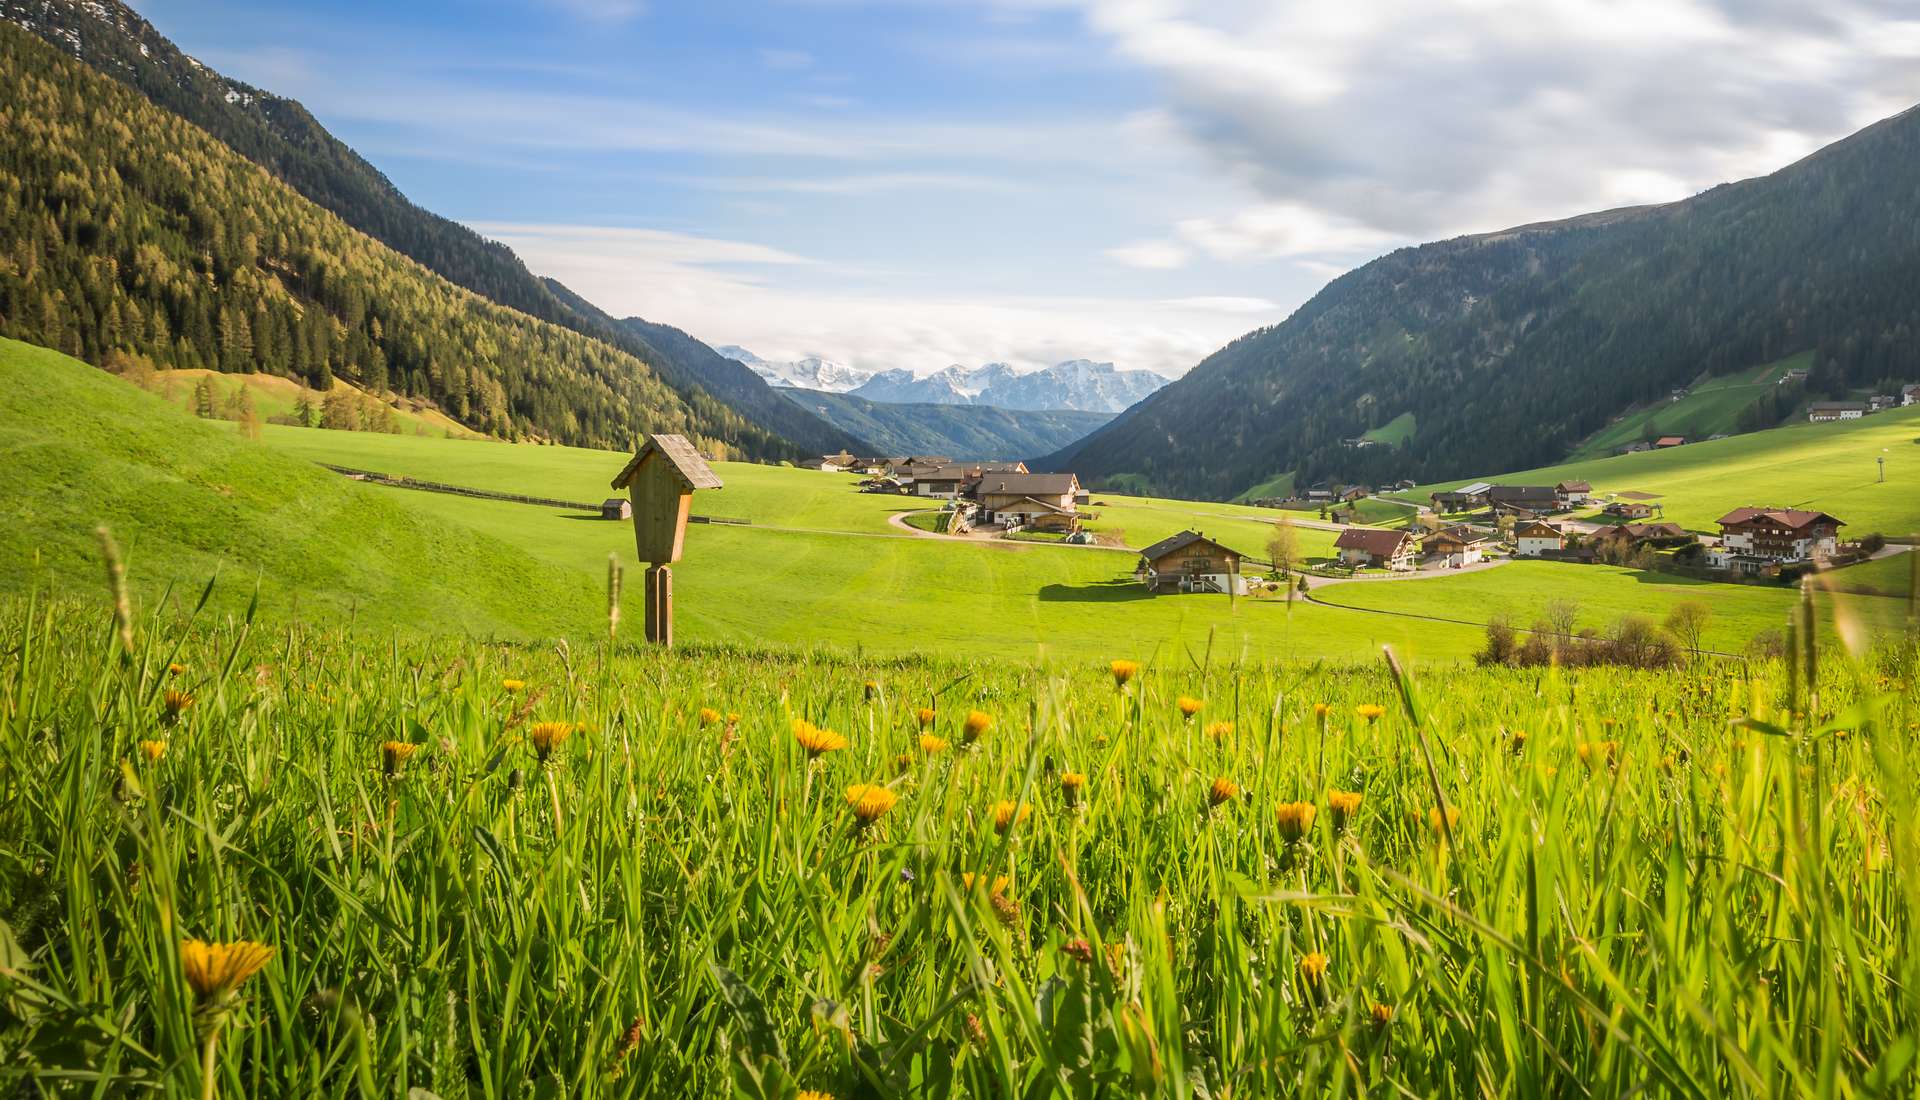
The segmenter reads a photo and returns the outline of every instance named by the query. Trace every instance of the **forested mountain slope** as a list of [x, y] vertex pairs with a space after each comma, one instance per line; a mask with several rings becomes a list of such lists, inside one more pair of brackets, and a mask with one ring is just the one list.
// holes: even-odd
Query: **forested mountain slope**
[[297, 102], [226, 77], [191, 58], [120, 0], [0, 0], [0, 19], [32, 31], [57, 48], [135, 90], [155, 104], [191, 122], [344, 221], [454, 283], [502, 305], [610, 343], [646, 363], [676, 391], [709, 436], [727, 440], [737, 453], [752, 458], [795, 458], [832, 451], [851, 442], [818, 419], [779, 399], [755, 376], [745, 382], [728, 372], [716, 375], [659, 349], [557, 283], [534, 276], [509, 248], [411, 203], [383, 174], [331, 134]]
[[[1131, 474], [1131, 483], [1169, 495], [1225, 497], [1287, 471], [1303, 486], [1327, 477], [1353, 481], [1430, 480], [1552, 464], [1619, 413], [1707, 374], [1719, 374], [1814, 350], [1810, 390], [1818, 396], [1920, 374], [1912, 349], [1920, 332], [1920, 111], [1910, 109], [1771, 175], [1724, 186], [1676, 204], [1616, 211], [1402, 249], [1338, 278], [1281, 324], [1243, 336], [1091, 436], [1038, 462], [1098, 481]], [[1353, 447], [1347, 442], [1410, 411], [1419, 430], [1402, 444]]]
[[116, 353], [147, 356], [160, 365], [285, 374], [324, 388], [336, 374], [371, 392], [386, 389], [433, 400], [462, 423], [494, 434], [543, 436], [581, 444], [624, 447], [641, 431], [682, 431], [719, 455], [751, 454], [733, 440], [776, 442], [724, 408], [694, 409], [647, 365], [621, 349], [487, 301], [350, 228], [202, 131], [10, 25], [0, 24], [0, 81], [10, 92], [0, 109], [0, 332], [100, 363]]

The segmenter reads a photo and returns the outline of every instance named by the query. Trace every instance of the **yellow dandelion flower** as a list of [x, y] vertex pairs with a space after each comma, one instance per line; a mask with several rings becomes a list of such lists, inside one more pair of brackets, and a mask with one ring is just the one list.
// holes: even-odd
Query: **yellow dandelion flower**
[[151, 763], [158, 762], [166, 752], [169, 743], [163, 740], [140, 740], [138, 744], [138, 748], [147, 761]]
[[1454, 830], [1457, 826], [1460, 818], [1460, 809], [1455, 806], [1447, 806], [1445, 813], [1445, 827], [1443, 831], [1441, 810], [1437, 807], [1428, 808], [1427, 817], [1429, 828], [1437, 835], [1443, 835]]
[[1031, 807], [1024, 803], [1017, 804], [1010, 800], [1000, 800], [992, 807], [994, 826], [997, 832], [1004, 833], [1017, 824], [1024, 824], [1031, 814]]
[[1334, 830], [1338, 832], [1345, 832], [1363, 800], [1363, 793], [1335, 789], [1328, 792], [1327, 798]]
[[1370, 1003], [1369, 1015], [1373, 1024], [1377, 1027], [1383, 1028], [1390, 1024], [1394, 1013], [1392, 1006], [1377, 1002]]
[[868, 701], [872, 701], [879, 694], [880, 688], [878, 681], [871, 679], [866, 679], [863, 684], [864, 697]]
[[1234, 728], [1233, 723], [1222, 720], [1209, 723], [1204, 730], [1206, 736], [1215, 741], [1221, 741], [1232, 735]]
[[1386, 708], [1378, 704], [1367, 703], [1356, 706], [1355, 714], [1370, 723], [1375, 722], [1386, 713]]
[[1059, 779], [1063, 799], [1069, 807], [1077, 805], [1087, 782], [1087, 776], [1083, 773], [1071, 771], [1062, 772]]
[[1515, 730], [1510, 734], [1509, 745], [1512, 752], [1517, 755], [1523, 752], [1527, 743], [1528, 735], [1525, 731]]
[[1307, 801], [1281, 803], [1277, 808], [1277, 818], [1282, 838], [1288, 843], [1298, 843], [1310, 832], [1317, 811], [1314, 803]]
[[922, 751], [930, 755], [945, 751], [949, 746], [949, 741], [931, 734], [922, 734], [919, 739], [919, 745]]
[[835, 1100], [834, 1095], [824, 1090], [800, 1090], [796, 1095], [795, 1100]]
[[723, 719], [720, 712], [710, 707], [701, 707], [697, 714], [699, 723], [703, 726], [710, 726], [718, 723]]
[[224, 997], [261, 970], [272, 959], [274, 947], [251, 941], [222, 943], [188, 939], [180, 944], [180, 958], [187, 981], [201, 1000], [210, 1000]]
[[406, 763], [418, 750], [420, 745], [413, 743], [389, 740], [382, 743], [381, 750], [382, 772], [389, 777], [398, 775]]
[[575, 724], [562, 721], [546, 721], [532, 724], [528, 732], [528, 739], [533, 744], [538, 759], [542, 762], [548, 761], [556, 750], [575, 732]]
[[1216, 807], [1231, 801], [1239, 795], [1239, 787], [1226, 777], [1215, 777], [1210, 785], [1207, 797], [1210, 806]]
[[1316, 702], [1313, 707], [1314, 717], [1323, 719], [1328, 716], [1332, 709], [1330, 704], [1323, 702]]
[[1617, 767], [1619, 742], [1612, 740], [1592, 742], [1579, 742], [1576, 747], [1576, 756], [1591, 771], [1603, 766], [1610, 768]]
[[1325, 954], [1316, 951], [1304, 956], [1299, 963], [1299, 968], [1302, 974], [1311, 985], [1318, 986], [1322, 980], [1329, 965], [1329, 959]]
[[516, 678], [503, 678], [500, 682], [503, 690], [509, 693], [518, 693], [525, 690], [526, 684], [524, 680]]
[[167, 672], [173, 676], [179, 676], [188, 671], [187, 666], [180, 663], [169, 663], [167, 667]]
[[846, 789], [845, 796], [861, 826], [870, 825], [894, 806], [898, 800], [897, 793], [882, 784], [853, 784]]
[[916, 719], [922, 728], [930, 727], [935, 722], [936, 712], [933, 707], [922, 706], [916, 710]]
[[1176, 701], [1176, 706], [1185, 719], [1192, 720], [1204, 706], [1203, 700], [1188, 696], [1180, 696]]
[[966, 716], [963, 725], [963, 744], [975, 740], [990, 729], [993, 724], [992, 716], [981, 711], [971, 709]]
[[182, 713], [194, 704], [194, 697], [186, 692], [169, 688], [163, 694], [162, 700], [163, 706], [162, 718], [166, 723], [171, 724], [177, 721]]
[[796, 719], [793, 724], [793, 734], [796, 741], [803, 747], [810, 759], [817, 758], [825, 753], [844, 749], [849, 742], [843, 735], [816, 726], [810, 722]]
[[971, 872], [962, 872], [960, 876], [963, 889], [971, 892], [977, 883], [987, 888], [990, 895], [999, 895], [1005, 892], [1010, 884], [1010, 877], [1003, 875], [995, 876], [989, 884], [984, 877]]
[[1137, 676], [1141, 668], [1140, 664], [1136, 661], [1121, 659], [1111, 661], [1110, 671], [1117, 688], [1125, 688], [1129, 682]]

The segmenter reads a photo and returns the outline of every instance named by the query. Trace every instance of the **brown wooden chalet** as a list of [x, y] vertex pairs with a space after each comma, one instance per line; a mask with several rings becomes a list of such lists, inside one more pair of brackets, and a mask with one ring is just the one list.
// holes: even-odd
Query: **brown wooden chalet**
[[1186, 530], [1143, 549], [1136, 574], [1151, 592], [1210, 592], [1244, 594], [1247, 586], [1240, 574], [1242, 555], [1194, 530]]
[[1719, 519], [1722, 535], [1722, 553], [1729, 558], [1743, 558], [1774, 563], [1813, 560], [1831, 555], [1837, 547], [1838, 530], [1844, 523], [1826, 512], [1784, 508], [1742, 507], [1731, 512]]
[[1488, 494], [1489, 501], [1496, 512], [1524, 516], [1550, 515], [1565, 510], [1564, 500], [1554, 486], [1517, 486], [1497, 485], [1492, 487]]
[[1081, 488], [1073, 473], [1030, 473], [1021, 471], [983, 472], [974, 485], [973, 494], [978, 506], [981, 522], [1001, 524], [1005, 526], [1071, 532], [1078, 529], [1077, 503]]
[[1404, 570], [1413, 568], [1418, 546], [1412, 534], [1401, 530], [1355, 527], [1349, 527], [1341, 531], [1335, 542], [1335, 548], [1341, 561], [1349, 565]]

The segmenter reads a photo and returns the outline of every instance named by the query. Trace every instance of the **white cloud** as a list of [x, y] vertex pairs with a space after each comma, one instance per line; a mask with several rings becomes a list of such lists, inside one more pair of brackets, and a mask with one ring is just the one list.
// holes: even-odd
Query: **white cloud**
[[1346, 0], [1339, 4], [1273, 4], [1245, 0], [1081, 0], [1088, 22], [1123, 57], [1154, 72], [1163, 82], [1170, 122], [1262, 199], [1233, 218], [1190, 218], [1178, 227], [1181, 239], [1218, 257], [1254, 258], [1367, 249], [1627, 204], [1675, 199], [1722, 181], [1760, 174], [1920, 99], [1920, 33], [1909, 0], [1841, 0], [1812, 6], [1792, 0]]
[[1129, 245], [1107, 249], [1106, 255], [1118, 262], [1129, 267], [1152, 270], [1165, 270], [1176, 269], [1186, 266], [1190, 259], [1189, 250], [1174, 242], [1166, 240], [1144, 240]]
[[1177, 375], [1248, 327], [1258, 313], [1278, 321], [1278, 310], [1262, 300], [1230, 298], [1141, 299], [1076, 296], [911, 295], [863, 285], [834, 285], [848, 273], [787, 252], [748, 242], [714, 240], [667, 232], [600, 226], [479, 223], [474, 229], [509, 245], [536, 271], [553, 276], [615, 316], [636, 315], [675, 325], [715, 344], [737, 343], [773, 360], [819, 353], [870, 371], [900, 367], [924, 373], [955, 363], [1002, 361], [1029, 369], [1080, 356]]

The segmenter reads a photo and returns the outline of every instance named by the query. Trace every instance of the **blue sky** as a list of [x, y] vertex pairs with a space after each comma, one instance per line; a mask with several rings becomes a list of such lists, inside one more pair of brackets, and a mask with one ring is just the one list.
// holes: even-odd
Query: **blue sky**
[[869, 369], [1007, 361], [1023, 368], [1080, 356], [1177, 374], [1235, 335], [1279, 320], [1336, 274], [1398, 245], [1616, 205], [1671, 200], [1728, 179], [1770, 170], [1920, 98], [1920, 23], [1903, 0], [1839, 0], [1816, 7], [1782, 0], [1343, 0], [1338, 5], [1217, 0], [582, 0], [297, 4], [260, 0], [136, 0], [136, 6], [187, 51], [230, 75], [299, 99], [422, 205], [512, 244], [536, 271], [556, 276], [611, 311], [679, 325], [714, 344], [740, 343], [771, 359], [817, 354]]

